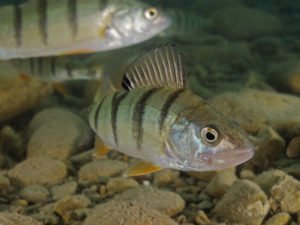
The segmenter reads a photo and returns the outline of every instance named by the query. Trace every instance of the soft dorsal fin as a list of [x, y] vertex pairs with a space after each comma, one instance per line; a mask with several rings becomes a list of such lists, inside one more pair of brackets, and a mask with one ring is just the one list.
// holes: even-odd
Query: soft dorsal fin
[[136, 61], [130, 65], [127, 69], [123, 78], [122, 86], [126, 89], [129, 90], [136, 88], [145, 88], [164, 87], [168, 87], [183, 88], [185, 85], [185, 73], [183, 65], [182, 55], [179, 53], [174, 45], [165, 45], [156, 48], [136, 59]]

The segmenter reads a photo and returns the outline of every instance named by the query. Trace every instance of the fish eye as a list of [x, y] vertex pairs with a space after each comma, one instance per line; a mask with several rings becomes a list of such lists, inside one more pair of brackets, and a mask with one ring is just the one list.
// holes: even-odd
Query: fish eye
[[219, 133], [218, 132], [215, 128], [211, 127], [206, 127], [201, 130], [201, 136], [204, 141], [208, 144], [214, 144], [218, 141], [219, 137]]
[[147, 9], [146, 9], [144, 13], [145, 18], [149, 20], [153, 20], [157, 17], [158, 13], [158, 10], [156, 8], [152, 7]]

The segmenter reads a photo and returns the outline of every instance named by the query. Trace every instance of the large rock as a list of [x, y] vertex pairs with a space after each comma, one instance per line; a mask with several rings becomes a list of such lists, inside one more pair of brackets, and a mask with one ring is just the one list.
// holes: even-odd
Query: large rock
[[253, 90], [246, 90], [239, 92], [230, 92], [219, 95], [210, 99], [208, 102], [221, 112], [237, 121], [245, 130], [251, 133], [256, 133], [267, 126], [271, 126], [278, 132], [285, 137], [293, 137], [298, 134], [300, 136], [300, 98], [294, 96], [272, 92]]
[[1, 212], [0, 215], [0, 224], [3, 225], [41, 225], [43, 224], [30, 217], [22, 215], [15, 213]]
[[271, 170], [258, 175], [255, 181], [270, 197], [270, 204], [273, 211], [282, 211], [292, 213], [296, 213], [300, 211], [300, 182], [292, 177], [283, 172], [279, 170]]
[[235, 224], [233, 223], [248, 225], [260, 225], [267, 214], [269, 209], [269, 205], [266, 194], [262, 191], [258, 185], [250, 181], [246, 180], [240, 180], [235, 182], [222, 198], [217, 204], [213, 210], [213, 217], [219, 221], [225, 222], [229, 224]]
[[35, 184], [46, 185], [53, 185], [58, 183], [62, 181], [67, 175], [67, 167], [62, 161], [53, 159], [46, 157], [35, 157], [33, 158], [29, 158], [18, 164], [8, 172], [8, 176], [16, 183], [21, 186], [26, 186]]
[[82, 147], [90, 145], [93, 136], [91, 131], [89, 127], [85, 121], [78, 116], [71, 112], [67, 110], [59, 108], [53, 108], [44, 110], [36, 115], [29, 125], [28, 132], [30, 135], [28, 145], [27, 144], [28, 157], [47, 156], [58, 159], [65, 159], [69, 157], [73, 154], [77, 152]]
[[179, 225], [167, 216], [155, 210], [150, 207], [148, 207], [143, 204], [135, 202], [119, 201], [111, 201], [105, 204], [101, 204], [92, 210], [93, 211], [87, 218], [82, 225], [93, 225], [97, 224], [106, 225], [150, 225]]
[[141, 187], [132, 188], [122, 193], [115, 196], [114, 199], [117, 200], [135, 201], [143, 203], [150, 207], [155, 209], [168, 215], [173, 216], [177, 214], [183, 210], [185, 206], [185, 203], [183, 199], [177, 194], [173, 192], [162, 190], [157, 189], [150, 186], [139, 186]]
[[264, 36], [276, 34], [281, 30], [282, 26], [281, 21], [275, 16], [267, 12], [258, 9], [250, 8], [243, 6], [233, 6], [229, 7], [223, 8], [217, 11], [212, 15], [213, 25], [213, 29], [217, 32], [219, 32], [230, 38], [237, 39], [251, 38]]
[[2, 79], [0, 82], [0, 123], [8, 120], [26, 111], [31, 109], [39, 103], [43, 99], [50, 94], [53, 90], [52, 85], [48, 83], [41, 82], [37, 80], [33, 79], [25, 80], [18, 78], [14, 78], [16, 79], [11, 79], [3, 81]]

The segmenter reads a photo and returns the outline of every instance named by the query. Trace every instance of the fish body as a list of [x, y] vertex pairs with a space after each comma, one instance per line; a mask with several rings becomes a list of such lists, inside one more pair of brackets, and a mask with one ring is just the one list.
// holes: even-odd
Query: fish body
[[103, 141], [110, 147], [131, 156], [145, 160], [163, 168], [170, 168], [189, 171], [203, 171], [223, 169], [237, 165], [246, 161], [253, 156], [253, 147], [246, 134], [237, 124], [216, 110], [201, 98], [184, 88], [184, 71], [180, 55], [176, 55], [174, 48], [167, 46], [156, 49], [137, 60], [127, 71], [123, 81], [123, 86], [127, 87], [128, 91], [120, 91], [104, 96], [95, 103], [90, 112], [89, 122], [92, 128]]
[[4, 60], [8, 59], [58, 55], [63, 55], [104, 51], [119, 48], [141, 42], [154, 36], [169, 26], [171, 20], [164, 13], [157, 9], [134, 0], [112, 0], [108, 1], [102, 0], [31, 0], [20, 5], [4, 6], [0, 8], [0, 59]]
[[71, 80], [101, 80], [103, 73], [103, 68], [100, 66], [92, 66], [84, 65], [84, 63], [81, 63], [80, 59], [76, 57], [57, 57], [41, 57], [37, 58], [15, 59], [11, 60], [13, 65], [21, 74], [29, 76], [33, 76], [45, 81], [57, 82], [61, 82]]

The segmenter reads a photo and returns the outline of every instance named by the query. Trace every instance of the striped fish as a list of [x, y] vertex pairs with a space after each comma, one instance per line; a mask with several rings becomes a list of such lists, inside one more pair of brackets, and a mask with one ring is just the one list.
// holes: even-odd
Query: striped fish
[[38, 58], [17, 59], [11, 60], [14, 67], [23, 75], [30, 76], [34, 76], [40, 79], [45, 81], [60, 82], [71, 80], [88, 80], [92, 79], [99, 80], [102, 78], [103, 71], [103, 67], [99, 66], [99, 65], [91, 67], [92, 66], [85, 65], [81, 62], [80, 58], [76, 57], [40, 57]]
[[126, 154], [143, 160], [128, 169], [127, 176], [139, 175], [155, 171], [164, 168], [170, 168], [188, 171], [203, 171], [224, 169], [245, 162], [253, 156], [253, 147], [246, 134], [236, 123], [227, 118], [202, 99], [185, 88], [185, 74], [181, 55], [176, 51], [175, 47], [167, 45], [155, 49], [136, 60], [126, 71], [123, 81], [123, 85], [127, 90], [116, 92], [102, 97], [92, 107], [89, 118], [90, 125], [106, 146]]
[[74, 54], [110, 50], [126, 46], [141, 42], [154, 36], [169, 26], [171, 20], [164, 13], [157, 9], [135, 0], [31, 0], [20, 5], [16, 5], [4, 6], [0, 8], [0, 59], [4, 60], [15, 58], [23, 58], [45, 56]]

